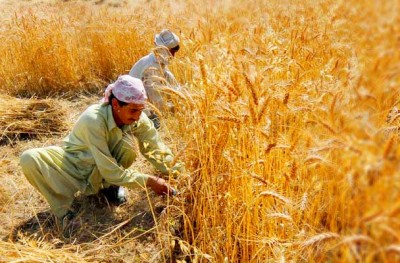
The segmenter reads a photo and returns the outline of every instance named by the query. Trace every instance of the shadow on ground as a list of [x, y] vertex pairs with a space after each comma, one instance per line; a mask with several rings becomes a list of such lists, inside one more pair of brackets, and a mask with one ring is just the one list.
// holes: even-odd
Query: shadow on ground
[[74, 209], [77, 213], [74, 226], [68, 228], [68, 233], [62, 230], [58, 222], [49, 210], [41, 212], [18, 225], [12, 230], [9, 236], [5, 238], [5, 241], [12, 240], [10, 241], [17, 242], [26, 237], [42, 241], [47, 241], [53, 243], [58, 240], [59, 244], [54, 244], [61, 246], [68, 244], [76, 244], [89, 243], [99, 239], [111, 239], [129, 235], [129, 238], [134, 238], [140, 241], [148, 240], [154, 233], [152, 230], [155, 225], [155, 221], [154, 217], [158, 217], [165, 207], [161, 205], [153, 208], [152, 210], [145, 195], [138, 199], [126, 203], [119, 206], [109, 204], [104, 196], [95, 195], [97, 196], [81, 196], [77, 197], [73, 205]]

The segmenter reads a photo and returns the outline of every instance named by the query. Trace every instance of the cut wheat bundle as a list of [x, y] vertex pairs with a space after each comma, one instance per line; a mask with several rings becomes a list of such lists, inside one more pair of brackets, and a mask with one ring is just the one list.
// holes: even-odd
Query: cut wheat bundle
[[7, 209], [8, 205], [7, 205], [11, 198], [10, 197], [8, 193], [3, 186], [0, 186], [0, 212]]
[[9, 96], [2, 95], [0, 98], [0, 144], [12, 144], [19, 140], [32, 139], [47, 135], [56, 135], [61, 134], [66, 131], [68, 127], [65, 123], [65, 112], [58, 102], [48, 99], [43, 100], [31, 99], [19, 99]]
[[73, 245], [67, 248], [57, 249], [53, 248], [52, 244], [47, 243], [38, 241], [30, 240], [24, 240], [27, 242], [24, 244], [7, 242], [0, 240], [0, 261], [3, 262], [77, 262], [88, 262], [79, 256], [77, 252], [75, 252]]

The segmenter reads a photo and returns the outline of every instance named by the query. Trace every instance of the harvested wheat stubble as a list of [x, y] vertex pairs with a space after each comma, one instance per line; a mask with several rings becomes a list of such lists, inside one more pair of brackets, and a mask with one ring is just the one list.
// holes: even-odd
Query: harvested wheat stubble
[[54, 249], [52, 245], [44, 242], [40, 242], [30, 240], [26, 240], [26, 244], [13, 243], [7, 242], [0, 240], [0, 262], [88, 262], [79, 257], [78, 253], [71, 251], [67, 249]]
[[55, 101], [48, 99], [43, 100], [31, 99], [19, 99], [9, 96], [2, 95], [0, 98], [0, 144], [12, 144], [19, 140], [37, 138], [44, 135], [54, 135], [63, 133], [67, 128], [65, 121], [65, 114], [63, 108]]
[[4, 187], [0, 186], [0, 211], [2, 211], [7, 208], [7, 204], [10, 200], [10, 198], [7, 192]]

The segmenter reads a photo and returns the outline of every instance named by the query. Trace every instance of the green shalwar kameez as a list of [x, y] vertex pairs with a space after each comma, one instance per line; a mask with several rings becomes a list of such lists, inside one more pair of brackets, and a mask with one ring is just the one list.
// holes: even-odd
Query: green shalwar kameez
[[169, 171], [168, 164], [172, 161], [173, 156], [170, 150], [161, 140], [153, 124], [143, 112], [138, 121], [130, 125], [126, 125], [121, 128], [117, 127], [113, 117], [111, 105], [97, 104], [89, 107], [78, 119], [71, 133], [65, 138], [61, 147], [53, 146], [28, 150], [21, 155], [20, 162], [23, 172], [28, 180], [46, 199], [55, 215], [59, 217], [63, 217], [72, 204], [75, 193], [80, 192], [86, 195], [96, 194], [100, 189], [112, 185], [125, 186], [130, 188], [146, 186], [148, 175], [129, 168], [137, 157], [133, 144], [133, 137], [136, 137], [140, 151], [159, 171], [165, 173]]

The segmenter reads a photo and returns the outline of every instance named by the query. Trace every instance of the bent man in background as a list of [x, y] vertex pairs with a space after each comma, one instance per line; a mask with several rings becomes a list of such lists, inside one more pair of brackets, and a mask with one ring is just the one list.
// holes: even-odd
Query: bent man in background
[[[129, 73], [129, 75], [142, 80], [148, 97], [150, 102], [162, 111], [169, 111], [173, 110], [173, 105], [164, 99], [159, 90], [160, 87], [165, 86], [175, 89], [179, 89], [179, 85], [174, 76], [168, 69], [168, 65], [179, 49], [179, 37], [169, 30], [165, 29], [160, 32], [161, 33], [155, 35], [154, 43], [156, 47], [152, 52], [138, 61], [132, 68]], [[157, 116], [153, 111], [147, 113], [149, 117], [154, 123], [157, 129], [159, 128], [160, 124]]]

